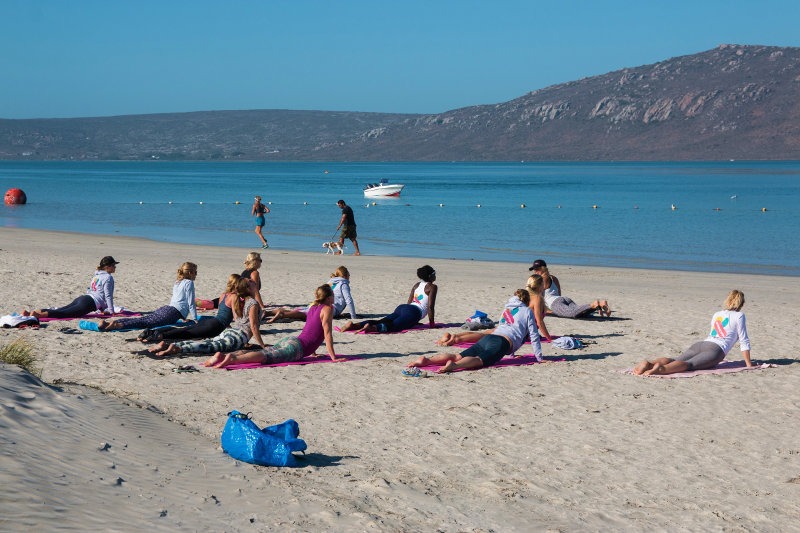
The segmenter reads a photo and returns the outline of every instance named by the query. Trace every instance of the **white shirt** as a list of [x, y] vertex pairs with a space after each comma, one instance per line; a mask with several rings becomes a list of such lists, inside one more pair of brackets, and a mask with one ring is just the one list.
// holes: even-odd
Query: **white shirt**
[[742, 351], [750, 350], [750, 343], [746, 328], [746, 324], [745, 315], [739, 311], [723, 310], [717, 312], [713, 317], [711, 323], [711, 331], [706, 341], [712, 342], [718, 345], [726, 355], [733, 347], [738, 340]]

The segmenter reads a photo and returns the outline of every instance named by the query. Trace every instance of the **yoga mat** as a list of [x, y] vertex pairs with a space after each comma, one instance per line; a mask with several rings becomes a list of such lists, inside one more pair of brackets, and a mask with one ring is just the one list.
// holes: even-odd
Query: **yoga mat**
[[[383, 335], [388, 334], [398, 334], [416, 330], [427, 330], [431, 329], [428, 325], [418, 324], [413, 327], [409, 329], [403, 330], [396, 332], [388, 332], [384, 333], [376, 332], [372, 332], [368, 333], [364, 332], [360, 332], [359, 334], [379, 334]], [[462, 324], [450, 323], [435, 323], [436, 327], [435, 329], [443, 329], [455, 327], [459, 326]], [[341, 332], [341, 330], [338, 326], [334, 326], [334, 329], [339, 332]], [[346, 332], [350, 333], [353, 331], [348, 331]]]
[[[465, 342], [463, 343], [456, 343], [449, 346], [442, 346], [442, 348], [448, 348], [452, 347], [459, 348], [468, 348], [476, 344], [472, 342]], [[540, 340], [541, 343], [548, 343], [553, 342], [542, 337]], [[560, 337], [554, 335], [550, 338], [556, 339]], [[523, 343], [526, 344], [530, 344], [530, 340], [528, 340]]]
[[119, 317], [126, 317], [141, 316], [142, 313], [135, 312], [129, 311], [122, 311], [122, 312], [109, 315], [104, 315], [100, 313], [91, 313], [80, 317], [64, 318], [40, 318], [39, 322], [59, 321], [70, 320], [74, 320], [78, 318], [91, 319], [96, 319]]
[[[745, 361], [724, 361], [720, 363], [715, 367], [710, 369], [700, 370], [663, 375], [659, 375], [639, 376], [642, 377], [674, 378], [691, 378], [699, 375], [714, 374], [723, 374], [743, 371], [748, 370], [757, 370], [769, 368], [775, 368], [779, 365], [764, 363], [759, 365], [755, 365], [751, 367], [747, 367]], [[617, 373], [633, 374], [633, 368], [627, 369], [615, 370], [611, 371]]]
[[[483, 367], [475, 369], [458, 369], [453, 372], [457, 372], [465, 370], [480, 370], [488, 368], [494, 368], [520, 366], [525, 366], [540, 363], [566, 361], [562, 358], [543, 357], [544, 361], [537, 361], [534, 355], [526, 355], [518, 357], [505, 357], [495, 364], [488, 367]], [[417, 367], [423, 370], [435, 372], [445, 365], [429, 365], [422, 367]]]
[[[254, 363], [246, 363], [231, 365], [224, 367], [227, 370], [232, 370], [256, 368], [289, 366], [294, 365], [302, 365], [318, 363], [333, 363], [329, 356], [315, 356], [317, 355], [303, 358], [299, 361], [272, 364]], [[357, 357], [343, 356], [346, 357], [346, 361], [339, 361], [344, 362], [361, 359]]]
[[[105, 333], [136, 331], [141, 330], [146, 328], [134, 328], [118, 329], [107, 331], [100, 331], [97, 323], [86, 320], [81, 320], [79, 323], [79, 328], [84, 330]], [[159, 329], [174, 326], [184, 326], [189, 324], [183, 321], [179, 321], [175, 323], [167, 325], [148, 328], [151, 329]], [[208, 318], [213, 318], [211, 317], [204, 317], [198, 317], [198, 321]]]

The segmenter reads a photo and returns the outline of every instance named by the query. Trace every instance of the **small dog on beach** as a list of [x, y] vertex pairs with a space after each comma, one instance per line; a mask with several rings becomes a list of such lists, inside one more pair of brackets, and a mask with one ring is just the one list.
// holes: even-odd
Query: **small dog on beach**
[[335, 254], [343, 254], [343, 249], [342, 245], [340, 245], [338, 241], [331, 241], [329, 242], [324, 242], [322, 245], [323, 248], [326, 248], [326, 255], [331, 253]]

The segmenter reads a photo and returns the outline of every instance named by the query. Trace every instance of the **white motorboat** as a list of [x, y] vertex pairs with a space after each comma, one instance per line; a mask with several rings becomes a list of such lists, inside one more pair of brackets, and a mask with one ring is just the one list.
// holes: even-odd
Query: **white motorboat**
[[389, 184], [387, 179], [381, 179], [379, 184], [368, 184], [363, 190], [365, 197], [375, 197], [398, 196], [404, 187], [402, 184]]

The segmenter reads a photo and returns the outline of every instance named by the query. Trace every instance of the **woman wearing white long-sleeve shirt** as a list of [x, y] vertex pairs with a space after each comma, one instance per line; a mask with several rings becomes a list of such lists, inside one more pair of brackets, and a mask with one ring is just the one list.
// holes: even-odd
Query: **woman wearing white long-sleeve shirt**
[[703, 341], [695, 343], [681, 355], [676, 358], [661, 358], [651, 361], [643, 360], [634, 370], [634, 374], [654, 375], [661, 375], [696, 370], [700, 370], [712, 368], [721, 362], [738, 340], [746, 366], [752, 366], [750, 355], [750, 343], [746, 327], [745, 315], [740, 312], [745, 302], [744, 294], [737, 290], [732, 290], [724, 302], [723, 310], [716, 312], [712, 318], [709, 336]]
[[[328, 281], [328, 285], [332, 288], [334, 296], [333, 311], [333, 317], [337, 319], [346, 308], [350, 315], [351, 320], [357, 319], [354, 301], [351, 294], [349, 281], [350, 277], [349, 270], [344, 266], [339, 266]], [[308, 308], [293, 311], [280, 308], [273, 311], [266, 311], [265, 316], [273, 315], [269, 322], [273, 322], [279, 319], [286, 318], [300, 320], [306, 320], [306, 316]]]
[[111, 256], [105, 256], [100, 261], [86, 294], [78, 297], [69, 304], [61, 308], [41, 309], [30, 312], [26, 310], [22, 311], [22, 316], [33, 316], [39, 318], [77, 318], [96, 311], [113, 314], [114, 310], [113, 296], [114, 288], [114, 281], [112, 275], [116, 270], [117, 261]]
[[513, 355], [522, 345], [526, 338], [530, 338], [535, 357], [538, 361], [542, 360], [541, 342], [534, 314], [528, 307], [530, 300], [530, 292], [526, 289], [518, 289], [513, 297], [508, 300], [499, 322], [499, 326], [495, 329], [486, 331], [477, 343], [458, 354], [438, 354], [430, 358], [421, 357], [407, 366], [414, 367], [445, 364], [438, 372], [442, 373], [460, 369], [476, 369], [495, 364], [506, 355]]
[[177, 270], [177, 280], [173, 288], [172, 298], [169, 305], [162, 306], [146, 316], [116, 320], [109, 323], [103, 319], [97, 328], [102, 331], [109, 331], [121, 329], [133, 329], [154, 328], [174, 324], [179, 320], [189, 318], [197, 321], [197, 315], [194, 284], [197, 274], [197, 265], [188, 261]]

